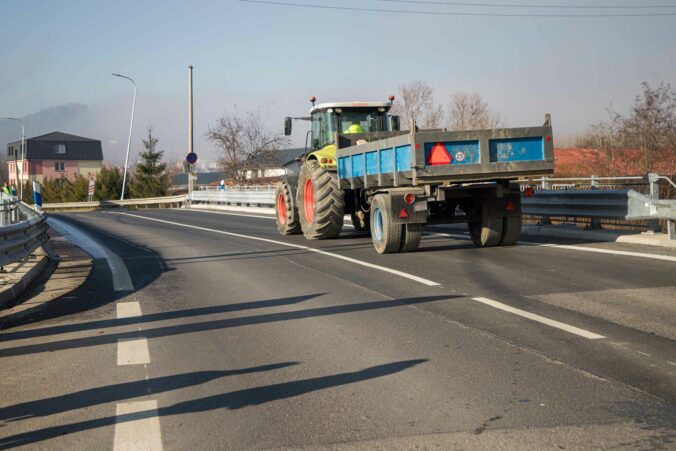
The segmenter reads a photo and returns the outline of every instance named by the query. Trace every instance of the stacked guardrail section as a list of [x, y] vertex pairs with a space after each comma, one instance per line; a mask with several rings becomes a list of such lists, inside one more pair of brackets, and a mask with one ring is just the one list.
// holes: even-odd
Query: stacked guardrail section
[[45, 216], [19, 201], [16, 197], [3, 195], [1, 199], [0, 228], [0, 266], [2, 266], [25, 259], [34, 251], [48, 240], [47, 231], [48, 227]]
[[273, 186], [265, 185], [267, 186], [233, 186], [216, 189], [205, 189], [192, 192], [189, 199], [191, 203], [196, 205], [203, 204], [213, 204], [246, 206], [259, 207], [270, 207], [274, 206], [275, 200], [275, 191]]

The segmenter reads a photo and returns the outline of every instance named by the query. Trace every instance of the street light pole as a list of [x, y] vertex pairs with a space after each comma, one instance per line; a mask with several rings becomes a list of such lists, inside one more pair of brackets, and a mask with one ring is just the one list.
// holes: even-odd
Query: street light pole
[[[19, 191], [19, 196], [20, 200], [23, 200], [23, 187], [24, 183], [23, 182], [24, 170], [23, 166], [25, 165], [25, 128], [22, 120], [16, 118], [8, 117], [4, 117], [0, 119], [10, 120], [18, 122], [21, 124], [22, 132], [22, 141], [21, 145], [22, 161], [22, 166], [20, 182]], [[18, 176], [18, 165], [16, 169]]]
[[136, 84], [133, 79], [127, 76], [119, 74], [113, 73], [112, 75], [117, 77], [124, 78], [128, 80], [132, 83], [134, 87], [134, 91], [130, 125], [129, 134], [125, 162], [123, 180], [122, 191], [120, 200], [124, 200], [124, 195], [127, 175], [130, 147], [132, 134], [134, 113], [135, 111], [136, 95], [137, 89]]

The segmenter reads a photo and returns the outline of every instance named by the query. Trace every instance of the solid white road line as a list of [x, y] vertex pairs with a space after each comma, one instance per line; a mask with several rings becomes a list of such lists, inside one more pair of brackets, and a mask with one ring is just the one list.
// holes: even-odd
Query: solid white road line
[[118, 302], [116, 306], [117, 319], [122, 318], [137, 317], [142, 316], [141, 308], [139, 303], [134, 301], [135, 302]]
[[157, 412], [157, 401], [153, 400], [143, 401], [120, 403], [116, 404], [116, 415], [117, 421], [115, 426], [114, 443], [114, 451], [160, 451], [163, 449], [162, 444], [160, 424]]
[[604, 336], [553, 320], [522, 310], [510, 306], [487, 298], [479, 297], [471, 299], [501, 310], [509, 312], [514, 314], [543, 324], [589, 339], [601, 339], [606, 337]]
[[47, 220], [50, 226], [70, 241], [76, 244], [95, 259], [102, 259], [106, 260], [110, 268], [112, 275], [114, 291], [133, 291], [134, 288], [128, 271], [122, 259], [85, 233], [73, 226], [65, 222], [50, 216]]
[[117, 345], [117, 366], [127, 365], [146, 364], [150, 363], [150, 360], [148, 348], [147, 339], [143, 338], [132, 339], [118, 340]]
[[[523, 241], [518, 241], [518, 244], [531, 246], [556, 248], [598, 253], [652, 259], [667, 261], [676, 262], [676, 257], [672, 256], [667, 256], [655, 254], [616, 250], [598, 248], [575, 245], [569, 245], [531, 242]], [[446, 237], [467, 240], [471, 239], [469, 236], [460, 234], [440, 233], [426, 233], [425, 235]]]
[[374, 269], [404, 278], [415, 281], [428, 286], [439, 286], [440, 284], [430, 280], [404, 272], [390, 268], [355, 259], [338, 254], [333, 253], [314, 248], [270, 239], [252, 236], [229, 232], [180, 223], [137, 215], [126, 213], [117, 213], [119, 214], [145, 220], [158, 222], [188, 228], [226, 235], [241, 238], [265, 242], [300, 249], [349, 262], [358, 265]]

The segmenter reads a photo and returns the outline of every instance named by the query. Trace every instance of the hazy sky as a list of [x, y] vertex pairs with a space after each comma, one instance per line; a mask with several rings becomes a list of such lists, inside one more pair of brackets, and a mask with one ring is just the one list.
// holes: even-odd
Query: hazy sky
[[[213, 150], [202, 135], [224, 110], [237, 105], [240, 110], [259, 110], [269, 125], [281, 131], [284, 115], [306, 115], [311, 94], [321, 100], [384, 100], [404, 83], [420, 79], [435, 87], [439, 102], [445, 102], [454, 90], [478, 91], [513, 126], [540, 125], [546, 112], [551, 112], [556, 134], [572, 134], [603, 118], [610, 104], [623, 113], [639, 91], [641, 81], [676, 83], [676, 16], [607, 18], [521, 17], [477, 17], [328, 10], [245, 3], [234, 0], [214, 1], [0, 0], [0, 115], [22, 116], [58, 104], [77, 102], [89, 105], [96, 124], [87, 137], [107, 136], [104, 149], [106, 160], [121, 161], [129, 119], [132, 85], [109, 74], [116, 71], [133, 77], [139, 85], [134, 144], [138, 149], [145, 124], [152, 123], [169, 158], [183, 156], [187, 149], [187, 65], [195, 65], [195, 118], [196, 148], [202, 159], [213, 158]], [[403, 3], [369, 0], [295, 0], [306, 4], [444, 12], [561, 13], [676, 13], [676, 8], [600, 10], [469, 7]], [[494, 0], [490, 3], [513, 3], [611, 6], [624, 5], [676, 5], [676, 0], [602, 0], [571, 2], [560, 0]], [[299, 122], [294, 134], [294, 144], [303, 144], [304, 130]]]

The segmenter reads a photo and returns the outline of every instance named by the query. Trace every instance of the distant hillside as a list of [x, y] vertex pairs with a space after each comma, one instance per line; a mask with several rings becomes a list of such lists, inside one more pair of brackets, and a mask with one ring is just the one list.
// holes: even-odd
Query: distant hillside
[[[23, 118], [26, 131], [26, 138], [32, 137], [55, 131], [67, 131], [73, 129], [76, 125], [84, 120], [89, 109], [87, 105], [76, 103], [68, 104], [51, 107], [28, 115]], [[0, 120], [0, 154], [3, 161], [7, 158], [6, 152], [7, 144], [21, 139], [21, 129], [19, 124], [11, 121]]]

